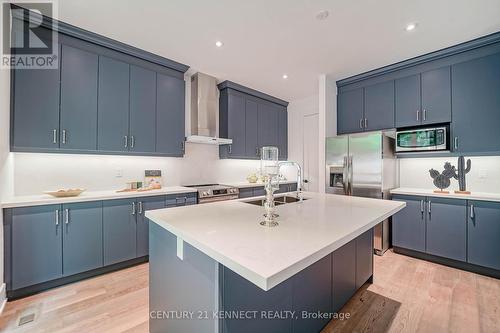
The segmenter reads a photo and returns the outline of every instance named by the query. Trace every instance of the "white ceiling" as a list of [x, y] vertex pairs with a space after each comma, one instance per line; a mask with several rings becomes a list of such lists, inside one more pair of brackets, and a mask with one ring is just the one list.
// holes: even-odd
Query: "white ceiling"
[[[500, 30], [500, 0], [266, 0], [123, 0], [119, 1], [103, 0], [59, 0], [59, 19], [72, 24], [135, 46], [185, 64], [223, 80], [228, 79], [287, 100], [293, 100], [309, 96], [317, 92], [317, 78], [320, 73], [326, 73], [337, 79], [343, 78], [475, 38]], [[319, 21], [314, 17], [321, 10], [327, 10], [331, 13], [325, 21]], [[408, 22], [418, 22], [418, 28], [412, 32], [406, 32], [404, 28]], [[222, 40], [225, 46], [218, 48], [214, 45], [217, 40]], [[286, 80], [282, 79], [284, 72], [290, 77]]]

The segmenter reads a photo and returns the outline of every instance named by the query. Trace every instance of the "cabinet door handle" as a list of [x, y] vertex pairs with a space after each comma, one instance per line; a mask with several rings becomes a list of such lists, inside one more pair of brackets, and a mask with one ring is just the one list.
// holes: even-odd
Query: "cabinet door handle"
[[67, 138], [67, 134], [65, 129], [63, 129], [62, 132], [62, 144], [66, 144]]
[[181, 145], [182, 152], [185, 152], [185, 141], [183, 141], [182, 140]]
[[418, 110], [416, 110], [416, 115], [417, 121], [420, 121], [420, 111]]
[[132, 202], [132, 215], [136, 215], [136, 203], [134, 202]]
[[135, 136], [132, 135], [130, 139], [130, 147], [133, 148], [134, 148], [135, 144]]
[[259, 149], [260, 148], [256, 147], [256, 156], [259, 156]]
[[59, 226], [59, 209], [56, 209], [55, 212], [55, 225], [58, 226]]
[[124, 147], [127, 148], [128, 148], [128, 137], [126, 134], [124, 137]]
[[363, 129], [363, 121], [362, 117], [359, 121], [359, 125], [360, 129]]
[[474, 206], [475, 205], [471, 204], [470, 209], [470, 217], [474, 225], [475, 225], [475, 215]]
[[459, 141], [458, 137], [454, 137], [454, 149], [457, 150], [459, 145]]
[[423, 218], [424, 212], [424, 200], [421, 200], [420, 205], [421, 213]]
[[138, 213], [140, 216], [143, 212], [143, 202], [138, 202]]
[[68, 225], [69, 223], [69, 209], [65, 209], [65, 224]]
[[228, 149], [228, 153], [231, 154], [232, 152], [232, 145], [229, 145]]
[[428, 204], [428, 212], [430, 218], [431, 216], [431, 202], [429, 199]]
[[426, 119], [426, 109], [423, 109], [423, 121], [427, 120]]
[[58, 133], [57, 129], [53, 129], [53, 143], [56, 144], [57, 144], [57, 131]]

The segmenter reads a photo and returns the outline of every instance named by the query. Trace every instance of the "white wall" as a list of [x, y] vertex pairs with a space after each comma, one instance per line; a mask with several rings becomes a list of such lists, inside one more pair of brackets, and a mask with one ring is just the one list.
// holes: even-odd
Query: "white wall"
[[[444, 163], [448, 161], [453, 165], [458, 165], [456, 156], [448, 158], [415, 158], [399, 159], [400, 169], [400, 187], [424, 188], [429, 189], [435, 188], [432, 182], [432, 179], [429, 174], [429, 169], [433, 168], [441, 172], [444, 168]], [[471, 191], [484, 192], [500, 193], [500, 156], [486, 157], [465, 157], [471, 159], [471, 170], [466, 176], [467, 189]], [[449, 190], [454, 190], [458, 189], [458, 181], [452, 178]]]

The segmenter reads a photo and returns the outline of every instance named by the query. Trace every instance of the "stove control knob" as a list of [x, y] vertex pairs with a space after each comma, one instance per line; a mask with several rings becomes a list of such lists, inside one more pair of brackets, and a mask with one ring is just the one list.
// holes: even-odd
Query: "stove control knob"
[[210, 194], [206, 191], [202, 193], [202, 196], [207, 196]]

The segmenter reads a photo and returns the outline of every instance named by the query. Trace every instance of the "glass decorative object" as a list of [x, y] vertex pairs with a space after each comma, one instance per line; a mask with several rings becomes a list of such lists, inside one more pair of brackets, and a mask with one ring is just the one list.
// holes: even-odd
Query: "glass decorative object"
[[275, 220], [277, 216], [274, 201], [274, 192], [279, 189], [279, 168], [278, 161], [279, 151], [277, 147], [271, 146], [266, 146], [261, 148], [261, 175], [266, 179], [265, 184], [265, 189], [266, 195], [264, 203], [265, 214], [264, 215], [264, 221], [260, 222], [261, 225], [269, 227], [275, 227], [279, 223]]

